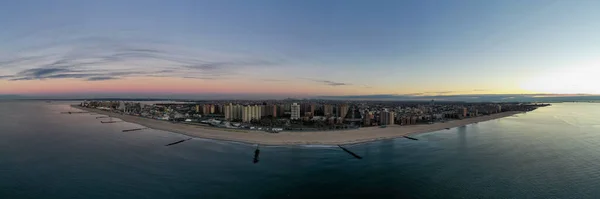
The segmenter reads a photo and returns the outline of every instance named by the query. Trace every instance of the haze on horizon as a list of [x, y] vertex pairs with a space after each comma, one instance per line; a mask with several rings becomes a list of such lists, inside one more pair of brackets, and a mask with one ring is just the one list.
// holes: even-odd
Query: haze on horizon
[[381, 95], [385, 94], [408, 95], [526, 94], [540, 93], [563, 94], [599, 94], [600, 54], [600, 1], [501, 0], [489, 1], [460, 0], [456, 1], [403, 1], [387, 0], [365, 1], [346, 0], [318, 1], [278, 1], [274, 0], [240, 1], [193, 0], [185, 1], [108, 0], [104, 1], [54, 1], [11, 0], [0, 3], [0, 94], [69, 96], [88, 95], [202, 95], [255, 95], [290, 96]]

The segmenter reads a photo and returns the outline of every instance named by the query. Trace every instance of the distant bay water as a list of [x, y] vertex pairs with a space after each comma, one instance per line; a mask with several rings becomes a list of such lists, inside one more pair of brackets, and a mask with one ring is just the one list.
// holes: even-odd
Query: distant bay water
[[362, 156], [362, 160], [355, 159], [338, 148], [325, 146], [262, 147], [259, 164], [252, 163], [255, 145], [199, 139], [195, 139], [169, 147], [163, 145], [188, 137], [168, 132], [152, 130], [125, 132], [120, 130], [141, 127], [137, 124], [125, 123], [101, 124], [94, 114], [59, 114], [64, 111], [74, 110], [64, 102], [0, 102], [0, 198], [162, 198], [408, 198], [597, 198], [600, 193], [600, 104], [587, 103], [563, 103], [539, 109], [528, 113], [451, 129], [416, 135], [418, 141], [403, 139], [387, 140], [348, 146], [347, 148]]

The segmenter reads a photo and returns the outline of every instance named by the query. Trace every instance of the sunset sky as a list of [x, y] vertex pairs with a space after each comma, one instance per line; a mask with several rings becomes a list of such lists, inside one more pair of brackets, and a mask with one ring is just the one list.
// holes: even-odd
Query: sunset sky
[[414, 1], [394, 0], [357, 1], [351, 0], [258, 0], [254, 1], [192, 0], [153, 1], [149, 0], [56, 1], [46, 0], [0, 0], [0, 94], [37, 95], [87, 95], [102, 94], [136, 96], [159, 94], [263, 94], [283, 96], [354, 95], [392, 94], [403, 95], [514, 94], [546, 93], [569, 94], [577, 93], [600, 94], [600, 1], [586, 0], [563, 1], [513, 0]]

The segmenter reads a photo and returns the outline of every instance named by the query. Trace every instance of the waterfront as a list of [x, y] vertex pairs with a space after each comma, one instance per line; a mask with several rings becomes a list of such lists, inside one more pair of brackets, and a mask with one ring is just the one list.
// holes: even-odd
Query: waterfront
[[359, 161], [338, 148], [321, 146], [261, 147], [261, 161], [257, 164], [252, 163], [254, 145], [199, 139], [195, 139], [170, 147], [163, 145], [183, 139], [187, 136], [156, 130], [121, 132], [125, 129], [139, 128], [140, 125], [128, 123], [102, 124], [91, 114], [59, 114], [71, 110], [67, 103], [51, 104], [40, 102], [0, 102], [0, 110], [2, 114], [0, 148], [0, 198], [314, 198], [365, 197], [388, 198], [592, 198], [599, 194], [600, 174], [596, 169], [600, 164], [600, 106], [596, 104], [556, 104], [527, 113], [451, 129], [415, 135], [418, 141], [401, 138], [347, 146], [346, 147], [364, 158]]
[[235, 141], [253, 144], [280, 145], [327, 145], [354, 144], [373, 141], [396, 138], [408, 135], [458, 127], [478, 122], [486, 121], [513, 115], [521, 112], [514, 111], [495, 114], [487, 116], [482, 116], [460, 120], [456, 120], [443, 123], [430, 124], [406, 126], [394, 125], [383, 128], [373, 127], [354, 130], [332, 131], [300, 132], [283, 132], [274, 134], [260, 131], [253, 131], [241, 129], [234, 129], [218, 128], [206, 126], [179, 124], [166, 121], [157, 120], [135, 116], [126, 115], [95, 109], [71, 106], [78, 109], [95, 113], [103, 114], [154, 129], [174, 132], [194, 137], [230, 141]]

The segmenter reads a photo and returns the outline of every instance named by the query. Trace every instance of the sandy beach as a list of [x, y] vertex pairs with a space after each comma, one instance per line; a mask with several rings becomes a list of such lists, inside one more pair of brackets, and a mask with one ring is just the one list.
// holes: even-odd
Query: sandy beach
[[121, 119], [126, 122], [135, 123], [149, 128], [183, 134], [193, 137], [241, 142], [254, 144], [269, 145], [335, 145], [354, 144], [379, 140], [396, 138], [412, 134], [429, 132], [458, 127], [478, 122], [486, 121], [514, 115], [522, 112], [517, 111], [511, 112], [505, 112], [492, 115], [469, 118], [461, 120], [454, 120], [441, 123], [402, 126], [398, 125], [390, 125], [386, 128], [372, 127], [367, 127], [351, 130], [327, 131], [305, 132], [292, 132], [270, 133], [259, 131], [254, 131], [239, 129], [228, 129], [197, 125], [174, 123], [128, 115], [123, 115], [96, 109], [87, 108], [76, 106], [72, 107], [82, 110], [101, 114]]

